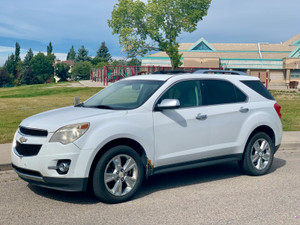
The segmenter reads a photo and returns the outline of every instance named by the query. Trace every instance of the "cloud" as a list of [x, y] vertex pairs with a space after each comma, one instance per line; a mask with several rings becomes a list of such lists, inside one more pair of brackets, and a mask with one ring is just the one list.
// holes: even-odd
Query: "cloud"
[[2, 36], [15, 37], [19, 37], [32, 40], [44, 40], [46, 43], [50, 41], [61, 41], [66, 38], [73, 39], [98, 40], [101, 35], [105, 36], [106, 34], [102, 29], [108, 30], [106, 21], [110, 16], [113, 7], [113, 3], [118, 1], [107, 1], [91, 0], [86, 2], [79, 0], [63, 0], [65, 1], [57, 0], [46, 1], [34, 0], [9, 0], [1, 3], [0, 15], [1, 27], [0, 32]]
[[14, 52], [15, 49], [11, 47], [1, 46], [0, 47], [0, 54], [4, 54], [2, 53], [6, 54], [8, 52]]
[[[45, 51], [48, 44], [51, 40], [54, 52], [68, 52], [73, 44], [76, 50], [83, 44], [88, 51], [90, 55], [95, 55], [102, 41], [105, 41], [112, 55], [118, 56], [122, 56], [119, 45], [117, 35], [112, 35], [112, 30], [107, 26], [107, 21], [110, 17], [114, 6], [119, 0], [91, 0], [87, 1], [77, 0], [53, 0], [49, 1], [37, 0], [2, 0], [0, 10], [0, 45], [5, 46], [13, 47], [17, 40], [24, 49], [31, 48], [35, 51]], [[300, 0], [288, 0], [284, 1], [280, 0], [245, 0], [241, 1], [235, 0], [213, 0], [206, 16], [198, 24], [197, 30], [192, 33], [185, 33], [179, 36], [179, 42], [195, 42], [203, 37], [209, 42], [215, 43], [230, 42], [259, 42], [263, 41], [277, 43], [286, 40], [300, 32], [299, 27], [300, 16], [299, 12], [300, 4]], [[8, 54], [4, 53], [0, 57], [7, 59]]]
[[67, 54], [65, 53], [54, 53], [56, 57], [56, 59], [58, 59], [62, 61], [65, 61], [67, 57]]
[[300, 16], [299, 12], [300, 4], [300, 0], [288, 0], [284, 1], [278, 0], [247, 0], [242, 1], [230, 0], [223, 0], [219, 1], [212, 1], [207, 16], [202, 19], [198, 24], [197, 30], [190, 34], [188, 33], [181, 35], [181, 41], [194, 42], [203, 37], [208, 41], [213, 43], [232, 42], [247, 42], [249, 43], [265, 41], [269, 42], [278, 43], [286, 40], [300, 32], [298, 21], [300, 20]]

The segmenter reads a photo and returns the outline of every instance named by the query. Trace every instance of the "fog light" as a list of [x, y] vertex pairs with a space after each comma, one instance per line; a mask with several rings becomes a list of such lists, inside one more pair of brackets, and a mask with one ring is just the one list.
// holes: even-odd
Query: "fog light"
[[71, 160], [59, 160], [57, 164], [57, 168], [56, 171], [60, 174], [67, 174], [68, 171], [70, 166]]

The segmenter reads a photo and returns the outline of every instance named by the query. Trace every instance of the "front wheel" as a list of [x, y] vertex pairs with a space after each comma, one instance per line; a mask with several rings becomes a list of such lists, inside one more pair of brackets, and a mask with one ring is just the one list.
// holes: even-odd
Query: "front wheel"
[[245, 149], [244, 155], [242, 161], [239, 162], [241, 168], [246, 174], [257, 176], [266, 174], [270, 168], [272, 164], [274, 156], [275, 148], [274, 144], [271, 139], [268, 135], [262, 132], [259, 132], [252, 137], [248, 143]]
[[94, 194], [102, 201], [108, 203], [117, 203], [129, 200], [137, 191], [140, 187], [142, 183], [144, 175], [144, 167], [142, 163], [141, 159], [137, 152], [131, 148], [127, 146], [116, 146], [107, 151], [99, 160], [95, 168], [93, 176], [93, 186]]

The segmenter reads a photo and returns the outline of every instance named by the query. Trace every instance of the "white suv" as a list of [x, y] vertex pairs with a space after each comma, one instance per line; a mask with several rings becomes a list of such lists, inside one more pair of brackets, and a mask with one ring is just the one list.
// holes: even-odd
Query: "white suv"
[[52, 110], [32, 116], [22, 121], [14, 137], [11, 156], [14, 169], [22, 179], [35, 185], [54, 189], [70, 191], [84, 191], [89, 186], [101, 201], [112, 203], [125, 201], [131, 198], [141, 186], [143, 179], [150, 175], [235, 160], [239, 162], [241, 169], [246, 173], [252, 175], [265, 175], [272, 165], [273, 157], [281, 142], [282, 134], [280, 107], [272, 96], [258, 79], [238, 72], [231, 74], [209, 74], [216, 71], [199, 71], [195, 73], [170, 75], [162, 74], [131, 77], [120, 81], [104, 89], [86, 101], [78, 105]]

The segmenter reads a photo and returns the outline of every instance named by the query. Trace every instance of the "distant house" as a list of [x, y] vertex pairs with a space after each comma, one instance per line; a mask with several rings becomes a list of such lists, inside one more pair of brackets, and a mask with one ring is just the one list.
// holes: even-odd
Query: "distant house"
[[[253, 76], [258, 76], [259, 73], [263, 80], [268, 72], [270, 82], [276, 85], [276, 83], [288, 83], [292, 80], [300, 81], [300, 33], [285, 42], [277, 44], [271, 44], [262, 42], [256, 43], [210, 43], [203, 38], [200, 38], [196, 43], [181, 43], [179, 47], [179, 53], [183, 53], [181, 60], [183, 64], [182, 67], [209, 68], [218, 68], [243, 71]], [[142, 58], [142, 66], [171, 66], [170, 60], [165, 52], [159, 52]]]
[[63, 61], [56, 59], [55, 58], [54, 65], [54, 66], [59, 63], [63, 63], [69, 66], [70, 66], [69, 74], [70, 73], [71, 73], [73, 68], [75, 64], [76, 63], [72, 60], [67, 60]]
[[62, 61], [62, 63], [64, 63], [68, 65], [69, 66], [70, 66], [69, 74], [70, 73], [71, 73], [75, 63], [73, 60], [65, 60], [67, 61]]

